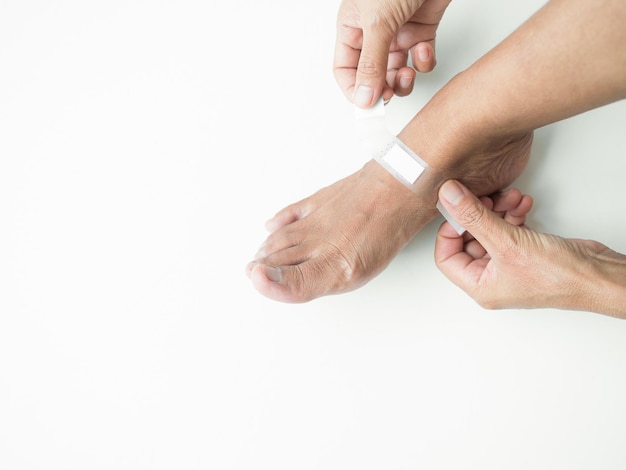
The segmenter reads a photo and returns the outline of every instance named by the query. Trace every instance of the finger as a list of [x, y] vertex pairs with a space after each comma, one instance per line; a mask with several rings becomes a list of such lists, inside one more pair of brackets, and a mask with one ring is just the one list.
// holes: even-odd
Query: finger
[[390, 51], [388, 55], [387, 64], [387, 73], [392, 72], [398, 72], [399, 70], [408, 66], [408, 50], [399, 50], [395, 51]]
[[335, 46], [333, 65], [333, 72], [336, 80], [340, 88], [346, 97], [351, 100], [354, 93], [356, 75], [362, 44], [362, 29], [339, 24], [337, 30], [337, 38]]
[[[406, 96], [412, 92], [414, 80], [416, 74], [414, 69], [408, 66], [408, 50], [398, 50], [389, 53], [388, 60], [386, 78], [386, 83], [393, 94], [400, 96]], [[383, 97], [385, 94], [385, 89], [383, 92]]]
[[483, 246], [475, 239], [466, 243], [464, 247], [465, 252], [470, 255], [473, 259], [477, 259], [482, 258], [487, 255], [487, 253]]
[[435, 39], [438, 23], [431, 24], [412, 21], [405, 24], [398, 33], [397, 38], [392, 45], [392, 51], [395, 47], [400, 50], [410, 50], [412, 62], [415, 69], [421, 72], [429, 72], [433, 70], [436, 64]]
[[512, 231], [515, 227], [509, 224], [496, 214], [484, 206], [470, 191], [457, 181], [449, 180], [442, 185], [439, 191], [439, 200], [451, 217], [464, 227], [490, 254], [500, 253], [504, 250], [508, 250], [512, 242]]
[[513, 208], [507, 211], [507, 215], [510, 215], [512, 217], [525, 217], [531, 210], [534, 202], [533, 199], [530, 195], [524, 194], [517, 205]]
[[355, 79], [355, 85], [353, 97], [354, 104], [363, 108], [367, 108], [374, 104], [381, 95], [386, 82], [386, 78], [389, 50], [393, 34], [389, 32], [377, 30], [373, 27], [363, 29], [363, 43], [358, 62]]
[[523, 225], [525, 223], [527, 214], [530, 212], [533, 204], [533, 200], [531, 196], [523, 194], [518, 188], [512, 188], [508, 190], [493, 196], [494, 200], [494, 205], [493, 210], [501, 215], [508, 223], [519, 226]]
[[479, 281], [481, 276], [490, 260], [488, 256], [480, 255], [478, 258], [472, 255], [473, 249], [466, 250], [466, 246], [479, 242], [472, 241], [465, 245], [463, 235], [459, 235], [454, 228], [449, 222], [445, 222], [441, 225], [437, 235], [435, 246], [435, 261], [438, 267], [444, 275], [454, 283], [466, 291], [470, 291]]
[[482, 204], [486, 206], [486, 208], [490, 210], [494, 210], [494, 203], [493, 199], [487, 196], [483, 196], [479, 198]]
[[496, 193], [491, 196], [494, 202], [493, 211], [503, 213], [511, 210], [515, 208], [520, 202], [523, 196], [520, 190], [516, 188], [510, 188], [510, 189]]
[[465, 251], [465, 243], [464, 236], [459, 234], [449, 222], [444, 222], [438, 230], [435, 247], [435, 260], [438, 265], [452, 261], [459, 269], [463, 269], [475, 259]]
[[393, 87], [395, 95], [402, 97], [403, 96], [408, 96], [412, 91], [414, 87], [416, 73], [412, 68], [408, 67], [403, 67], [397, 71], [394, 78]]
[[421, 42], [411, 49], [411, 54], [413, 65], [417, 71], [424, 73], [430, 72], [436, 67], [436, 59], [434, 45], [434, 40], [426, 42]]
[[434, 41], [436, 34], [438, 24], [432, 24], [422, 23], [415, 21], [409, 21], [402, 26], [398, 32], [395, 39], [392, 44], [392, 50], [409, 50], [419, 43]]

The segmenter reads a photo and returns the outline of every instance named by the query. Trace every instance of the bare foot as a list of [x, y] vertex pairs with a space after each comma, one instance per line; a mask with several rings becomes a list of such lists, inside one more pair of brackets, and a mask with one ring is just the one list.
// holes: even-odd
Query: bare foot
[[360, 287], [381, 272], [397, 254], [425, 224], [437, 215], [432, 207], [425, 210], [419, 199], [377, 163], [372, 160], [357, 172], [278, 212], [267, 224], [270, 234], [257, 254], [257, 259], [248, 265], [247, 272], [257, 290], [271, 299], [286, 302], [305, 302], [320, 296], [343, 293]]
[[437, 216], [436, 204], [438, 187], [445, 180], [451, 178], [459, 179], [478, 195], [490, 194], [510, 184], [522, 171], [528, 159], [532, 135], [526, 135], [485, 154], [475, 154], [456, 164], [447, 164], [448, 168], [435, 170], [438, 176], [436, 184], [423, 185], [424, 189], [412, 192], [399, 182], [375, 161], [369, 162], [357, 172], [278, 212], [267, 224], [270, 234], [246, 270], [255, 288], [266, 297], [279, 301], [293, 303], [306, 302], [322, 296], [344, 293], [361, 287], [385, 269], [402, 248], [429, 222]]

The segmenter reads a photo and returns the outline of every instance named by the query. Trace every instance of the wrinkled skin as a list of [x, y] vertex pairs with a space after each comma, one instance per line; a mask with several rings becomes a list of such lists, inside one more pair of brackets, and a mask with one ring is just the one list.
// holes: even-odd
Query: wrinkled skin
[[532, 230], [525, 225], [525, 217], [532, 205], [532, 198], [514, 189], [491, 198], [477, 198], [466, 188], [454, 181], [447, 181], [440, 190], [440, 199], [446, 209], [467, 231], [461, 236], [446, 222], [439, 229], [435, 246], [435, 260], [441, 272], [483, 307], [492, 309], [515, 308], [555, 308], [592, 311], [622, 318], [626, 318], [626, 287], [624, 283], [626, 272], [626, 257], [593, 240], [569, 239]]
[[[248, 264], [246, 271], [254, 286], [264, 296], [277, 301], [292, 303], [306, 302], [322, 296], [345, 293], [361, 287], [385, 269], [402, 248], [429, 222], [436, 217], [437, 186], [420, 192], [418, 180], [416, 193], [411, 191], [393, 177], [375, 161], [371, 161], [355, 173], [278, 212], [266, 225], [270, 233], [253, 261]], [[439, 175], [439, 185], [449, 178], [459, 179], [479, 196], [493, 193], [509, 185], [521, 174], [529, 158], [533, 134], [526, 134], [456, 161], [438, 162], [427, 162]]]

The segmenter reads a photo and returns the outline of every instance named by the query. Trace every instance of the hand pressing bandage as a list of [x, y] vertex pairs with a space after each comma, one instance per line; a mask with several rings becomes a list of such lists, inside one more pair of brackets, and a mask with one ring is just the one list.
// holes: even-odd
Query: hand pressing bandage
[[[429, 166], [396, 136], [389, 131], [386, 125], [384, 104], [382, 96], [375, 105], [367, 109], [360, 108], [355, 106], [356, 134], [363, 152], [375, 160], [390, 173], [411, 190], [415, 191], [418, 180]], [[464, 228], [458, 224], [438, 201], [437, 208], [446, 219], [460, 235], [464, 232]]]

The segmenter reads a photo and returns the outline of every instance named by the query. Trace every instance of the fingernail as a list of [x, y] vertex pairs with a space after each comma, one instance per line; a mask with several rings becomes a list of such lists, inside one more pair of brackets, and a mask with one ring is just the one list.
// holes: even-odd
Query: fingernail
[[367, 107], [371, 102], [373, 98], [373, 90], [370, 86], [360, 85], [356, 90], [354, 94], [354, 102], [357, 106], [362, 107]]
[[427, 62], [430, 58], [430, 54], [428, 45], [423, 44], [421, 44], [417, 46], [417, 51], [419, 60], [423, 62]]
[[463, 195], [463, 191], [459, 184], [456, 181], [450, 180], [445, 182], [442, 186], [440, 190], [440, 194], [442, 198], [452, 205], [456, 206], [459, 202]]
[[268, 279], [269, 279], [274, 282], [281, 282], [282, 278], [282, 273], [280, 269], [280, 268], [275, 267], [271, 266], [263, 266], [263, 270]]
[[400, 84], [402, 88], [410, 88], [413, 81], [414, 80], [410, 77], [401, 77], [400, 80]]

